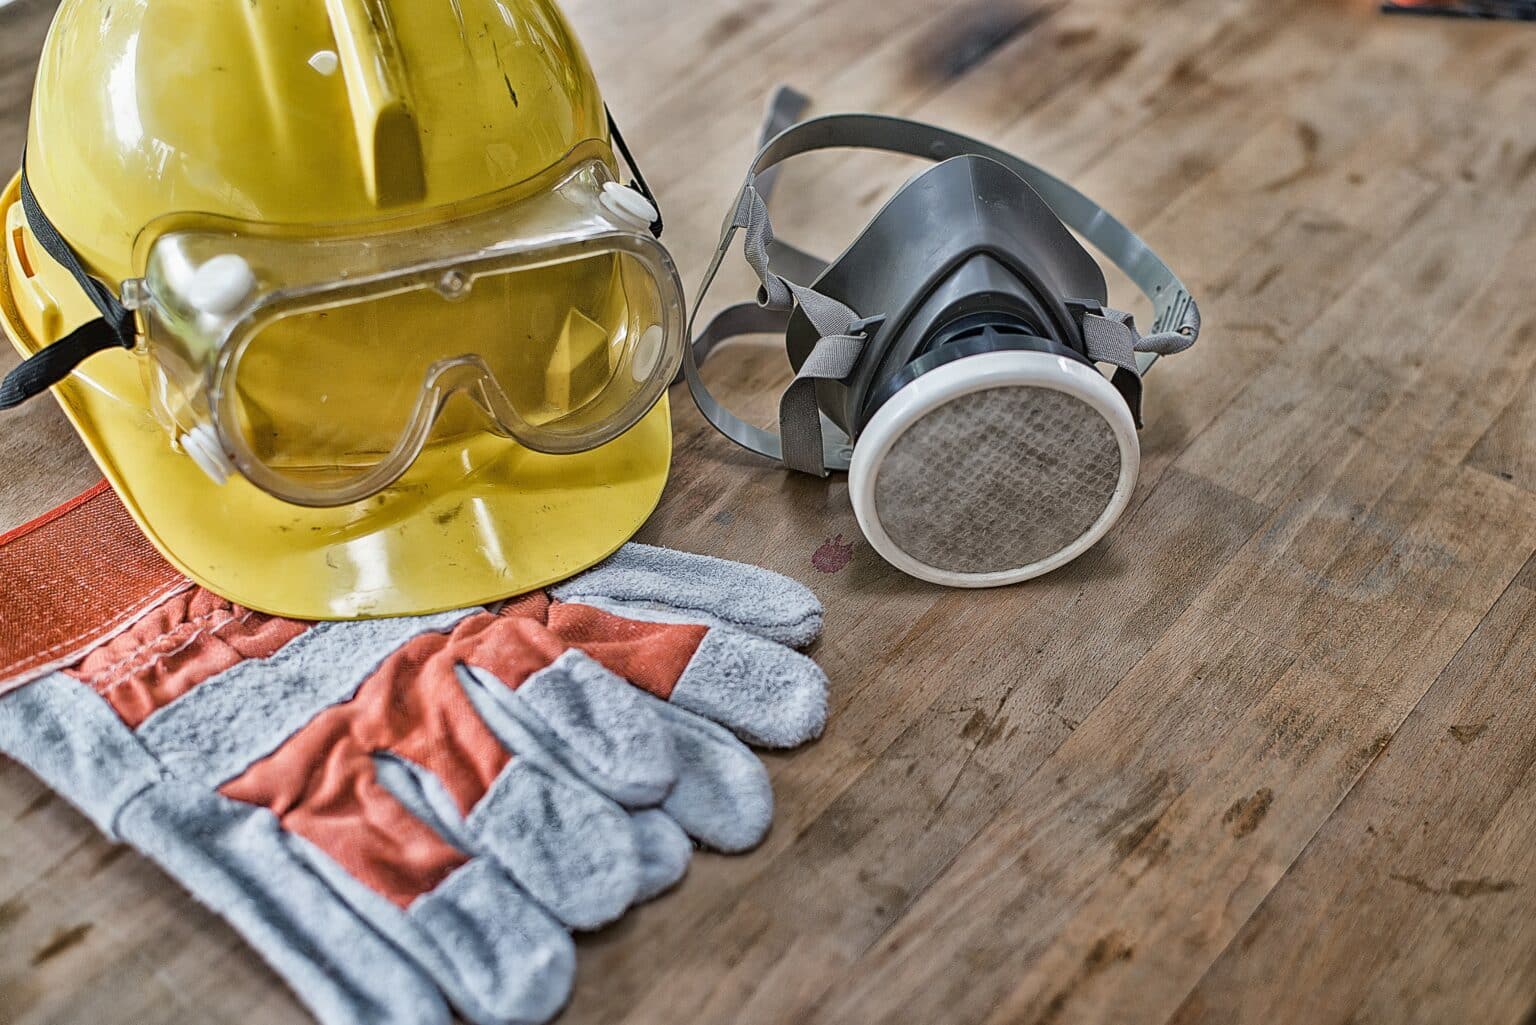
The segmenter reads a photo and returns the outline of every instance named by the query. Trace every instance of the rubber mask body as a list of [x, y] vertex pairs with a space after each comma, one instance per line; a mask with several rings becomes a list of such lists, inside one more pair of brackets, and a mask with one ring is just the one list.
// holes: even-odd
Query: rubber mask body
[[[961, 322], [1007, 324], [1082, 356], [1082, 331], [1063, 297], [1108, 302], [1104, 272], [1039, 196], [1008, 169], [982, 156], [954, 157], [918, 175], [892, 198], [847, 250], [814, 282], [814, 289], [859, 311], [882, 311], [883, 319], [874, 327], [857, 367], [847, 379], [818, 381], [818, 401], [831, 420], [847, 434], [856, 435], [888, 396], [887, 381], [944, 341], [945, 329]], [[800, 370], [821, 337], [801, 308], [790, 317], [786, 339], [792, 364]]]

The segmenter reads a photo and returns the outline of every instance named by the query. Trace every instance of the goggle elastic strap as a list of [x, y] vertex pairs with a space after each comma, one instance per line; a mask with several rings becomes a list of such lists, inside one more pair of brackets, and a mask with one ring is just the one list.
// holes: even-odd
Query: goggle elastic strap
[[34, 238], [51, 258], [70, 272], [102, 316], [81, 326], [63, 339], [40, 350], [9, 373], [0, 384], [0, 410], [12, 409], [41, 394], [62, 381], [80, 364], [97, 353], [115, 348], [132, 349], [137, 344], [133, 316], [103, 283], [89, 275], [78, 256], [42, 210], [28, 182], [24, 156], [20, 187], [21, 204]]
[[660, 239], [664, 229], [664, 223], [660, 213], [660, 205], [647, 182], [621, 132], [611, 111], [605, 105], [605, 111], [611, 136], [616, 147], [634, 176], [631, 186], [648, 200], [658, 212], [657, 219], [650, 225], [650, 231], [655, 238]]

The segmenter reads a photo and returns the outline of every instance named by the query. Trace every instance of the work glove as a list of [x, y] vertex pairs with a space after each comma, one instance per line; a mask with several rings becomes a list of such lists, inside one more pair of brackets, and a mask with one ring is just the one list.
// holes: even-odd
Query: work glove
[[719, 560], [631, 544], [600, 567], [557, 587], [494, 608], [362, 623], [304, 623], [252, 613], [196, 588], [175, 594], [83, 659], [0, 697], [0, 746], [83, 811], [109, 836], [139, 848], [242, 933], [326, 1025], [432, 1025], [449, 1021], [449, 1006], [477, 1025], [547, 1021], [567, 1000], [575, 967], [570, 929], [595, 929], [678, 881], [696, 843], [727, 852], [752, 848], [770, 826], [773, 799], [764, 767], [742, 742], [787, 749], [817, 736], [826, 716], [826, 680], [812, 661], [795, 651], [819, 636], [822, 609], [807, 588], [773, 573]]

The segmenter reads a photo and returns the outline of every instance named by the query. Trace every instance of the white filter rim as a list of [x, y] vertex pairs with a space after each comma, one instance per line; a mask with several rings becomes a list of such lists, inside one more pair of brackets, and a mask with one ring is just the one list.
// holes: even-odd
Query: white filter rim
[[[857, 439], [849, 474], [850, 494], [856, 517], [867, 540], [886, 561], [911, 576], [948, 587], [977, 589], [1007, 586], [1045, 575], [1070, 563], [1088, 551], [1112, 529], [1130, 503], [1139, 474], [1140, 452], [1138, 433], [1130, 409], [1113, 385], [1099, 371], [1071, 359], [1038, 352], [1008, 351], [966, 357], [936, 368], [904, 387], [879, 409]], [[1101, 414], [1111, 426], [1120, 447], [1121, 473], [1111, 500], [1097, 521], [1077, 540], [1051, 557], [1027, 566], [986, 573], [962, 573], [931, 566], [915, 558], [892, 539], [881, 523], [875, 499], [877, 471], [894, 445], [914, 424], [944, 405], [970, 394], [1008, 387], [1033, 387], [1058, 391], [1080, 400]]]

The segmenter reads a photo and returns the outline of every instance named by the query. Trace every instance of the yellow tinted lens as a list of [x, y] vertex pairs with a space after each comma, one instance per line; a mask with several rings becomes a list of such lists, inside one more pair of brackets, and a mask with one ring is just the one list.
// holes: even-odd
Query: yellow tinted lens
[[[653, 401], [665, 338], [662, 292], [649, 268], [634, 256], [609, 252], [538, 267], [496, 272], [451, 271], [428, 283], [282, 314], [262, 327], [247, 344], [234, 371], [233, 426], [254, 460], [273, 472], [315, 489], [341, 485], [376, 472], [385, 462], [413, 459], [426, 441], [450, 442], [497, 426], [513, 435], [567, 439], [576, 447], [620, 418], [638, 418]], [[445, 400], [460, 390], [473, 402]]]

